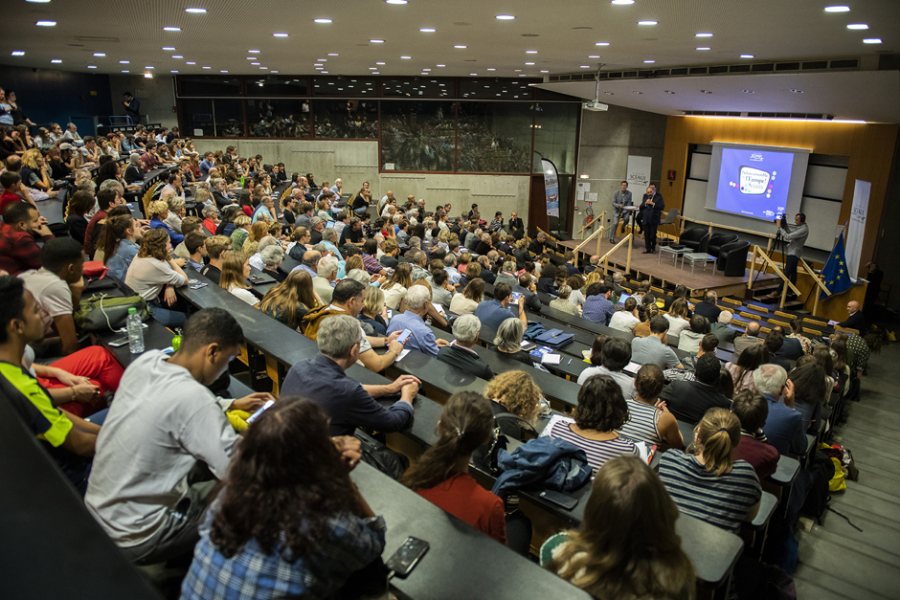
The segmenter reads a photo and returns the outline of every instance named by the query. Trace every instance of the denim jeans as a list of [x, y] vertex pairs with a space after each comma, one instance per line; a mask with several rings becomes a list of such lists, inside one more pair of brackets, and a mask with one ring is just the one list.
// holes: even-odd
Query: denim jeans
[[166, 308], [156, 300], [148, 302], [152, 317], [161, 324], [167, 327], [179, 327], [183, 326], [187, 318], [185, 313]]

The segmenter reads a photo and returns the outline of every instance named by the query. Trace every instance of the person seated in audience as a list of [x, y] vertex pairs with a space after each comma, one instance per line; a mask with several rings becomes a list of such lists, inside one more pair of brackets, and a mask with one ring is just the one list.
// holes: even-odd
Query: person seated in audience
[[757, 321], [751, 321], [747, 323], [745, 333], [738, 337], [734, 338], [734, 350], [731, 362], [736, 364], [744, 350], [754, 345], [762, 345], [763, 339], [759, 337], [760, 329], [760, 323]]
[[248, 234], [241, 248], [240, 252], [251, 256], [257, 252], [259, 243], [266, 237], [269, 235], [269, 223], [265, 221], [259, 221], [251, 226]]
[[719, 389], [720, 363], [713, 353], [702, 355], [696, 362], [695, 379], [691, 381], [674, 381], [668, 384], [660, 395], [660, 399], [665, 402], [668, 409], [678, 420], [691, 424], [698, 423], [709, 408], [718, 407], [730, 410], [731, 402]]
[[635, 326], [634, 335], [644, 337], [649, 336], [649, 321], [660, 312], [656, 299], [652, 293], [647, 293], [642, 296], [638, 309], [641, 321], [640, 325]]
[[695, 354], [698, 351], [702, 338], [711, 332], [709, 322], [705, 316], [696, 313], [689, 319], [689, 327], [681, 331], [679, 339], [678, 349]]
[[622, 435], [636, 442], [642, 441], [650, 445], [660, 445], [664, 443], [670, 448], [681, 449], [684, 443], [675, 417], [667, 408], [665, 403], [658, 399], [665, 383], [662, 370], [656, 365], [649, 364], [641, 367], [634, 379], [636, 392], [634, 398], [625, 397], [628, 408], [628, 419], [619, 430]]
[[657, 314], [650, 320], [650, 335], [644, 338], [636, 337], [631, 341], [632, 355], [632, 362], [639, 364], [655, 364], [662, 369], [671, 368], [684, 368], [673, 349], [666, 345], [665, 338], [670, 323], [667, 319]]
[[169, 207], [166, 201], [159, 200], [150, 203], [148, 209], [148, 213], [151, 218], [150, 223], [151, 228], [165, 231], [169, 237], [173, 246], [183, 242], [183, 235], [176, 232], [165, 222], [169, 215]]
[[619, 457], [611, 460], [596, 474], [584, 511], [584, 517], [578, 530], [561, 532], [547, 539], [540, 549], [540, 564], [595, 598], [664, 599], [671, 600], [693, 597], [696, 584], [694, 569], [690, 559], [682, 549], [675, 523], [679, 516], [679, 510], [656, 473], [639, 459], [632, 457]]
[[620, 436], [617, 432], [628, 419], [628, 408], [618, 383], [608, 375], [598, 375], [588, 379], [580, 389], [578, 395], [578, 404], [573, 413], [574, 421], [564, 420], [557, 421], [550, 429], [550, 437], [564, 440], [584, 450], [587, 456], [588, 464], [596, 471], [600, 470], [607, 461], [618, 456], [639, 454], [632, 441]]
[[703, 355], [708, 353], [715, 354], [719, 344], [719, 340], [713, 333], [708, 333], [702, 337], [698, 350], [695, 355], [684, 357], [682, 361], [683, 368], [672, 368], [663, 370], [666, 381], [695, 381], [696, 361]]
[[496, 276], [492, 269], [493, 269], [493, 265], [489, 255], [482, 255], [477, 258], [477, 262], [480, 264], [481, 268], [479, 275], [480, 278], [484, 280], [486, 284], [494, 284], [496, 280]]
[[432, 285], [432, 296], [433, 302], [440, 304], [445, 311], [449, 311], [453, 300], [456, 295], [455, 287], [450, 283], [448, 273], [440, 264], [440, 261], [434, 261], [433, 264], [431, 279]]
[[609, 328], [628, 333], [632, 333], [636, 325], [640, 324], [640, 319], [638, 315], [637, 304], [637, 300], [633, 297], [628, 297], [623, 304], [623, 309], [613, 313], [609, 323]]
[[682, 297], [673, 301], [668, 313], [663, 316], [669, 321], [669, 329], [668, 333], [674, 336], [680, 336], [682, 331], [689, 327], [688, 314], [688, 304]]
[[616, 311], [616, 305], [609, 299], [613, 291], [612, 287], [603, 282], [590, 285], [585, 292], [586, 297], [582, 317], [589, 321], [603, 325], [608, 325], [613, 315]]
[[209, 262], [201, 269], [201, 274], [211, 280], [214, 284], [218, 285], [224, 260], [227, 255], [232, 252], [232, 242], [230, 238], [222, 235], [216, 235], [205, 240], [206, 253]]
[[768, 362], [779, 365], [787, 371], [791, 370], [791, 361], [785, 358], [777, 356], [782, 347], [785, 339], [782, 332], [771, 331], [764, 340], [763, 344], [768, 352], [769, 356]]
[[[507, 545], [507, 519], [502, 499], [482, 487], [469, 473], [469, 463], [473, 453], [489, 441], [495, 423], [489, 401], [475, 392], [460, 392], [451, 396], [442, 411], [438, 426], [439, 439], [427, 449], [404, 475], [401, 481], [426, 499], [501, 543]], [[520, 554], [528, 554], [531, 537], [531, 529], [529, 521], [526, 529], [521, 522], [510, 526], [520, 529], [515, 534], [510, 530], [509, 546]]]
[[731, 362], [726, 364], [725, 368], [732, 376], [735, 392], [739, 392], [745, 389], [755, 391], [753, 373], [759, 366], [769, 362], [769, 353], [764, 344], [755, 344], [745, 349], [737, 363]]
[[219, 280], [219, 286], [249, 305], [254, 306], [260, 301], [250, 290], [250, 286], [246, 283], [251, 269], [247, 255], [239, 252], [231, 252], [224, 259]]
[[265, 313], [295, 330], [299, 330], [302, 318], [311, 310], [323, 304], [313, 288], [312, 278], [304, 271], [294, 271], [282, 282], [270, 289], [259, 303], [258, 308]]
[[569, 276], [566, 280], [566, 284], [573, 289], [569, 297], [569, 302], [582, 310], [585, 302], [585, 298], [582, 291], [586, 286], [585, 278], [580, 274], [575, 274]]
[[411, 332], [405, 343], [405, 347], [416, 350], [433, 357], [437, 357], [439, 348], [451, 345], [447, 340], [436, 338], [432, 330], [423, 320], [427, 317], [435, 318], [436, 310], [431, 301], [430, 289], [424, 286], [413, 285], [409, 289], [406, 298], [406, 310], [393, 316], [387, 330], [388, 334], [407, 330]]
[[315, 216], [310, 219], [310, 228], [309, 232], [311, 237], [310, 244], [315, 245], [322, 241], [322, 234], [325, 228], [325, 222], [319, 216]]
[[326, 304], [331, 302], [336, 278], [340, 264], [337, 258], [333, 256], [325, 256], [318, 260], [315, 273], [312, 279], [314, 291], [321, 300], [321, 302]]
[[250, 261], [250, 266], [258, 270], [262, 270], [265, 266], [261, 255], [262, 251], [270, 247], [279, 247], [279, 243], [277, 239], [271, 235], [266, 235], [261, 238], [256, 248], [256, 251], [252, 254], [248, 254]]
[[37, 269], [41, 267], [40, 253], [41, 249], [36, 242], [39, 237], [45, 244], [54, 238], [47, 225], [46, 219], [40, 216], [38, 209], [32, 204], [25, 202], [15, 202], [7, 205], [2, 214], [3, 222], [0, 226], [0, 270], [12, 275], [16, 275], [26, 270]]
[[85, 216], [94, 208], [95, 200], [91, 193], [83, 191], [79, 191], [74, 194], [69, 201], [67, 209], [67, 216], [65, 222], [68, 227], [70, 236], [83, 245], [84, 245], [88, 222]]
[[804, 348], [800, 340], [795, 337], [793, 328], [790, 324], [785, 327], [778, 325], [772, 327], [772, 333], [780, 333], [783, 337], [783, 342], [779, 350], [773, 354], [773, 356], [790, 361], [795, 361], [805, 354]]
[[[527, 318], [525, 310], [525, 296], [520, 296], [517, 303], [513, 304], [511, 287], [507, 284], [501, 283], [494, 286], [493, 299], [481, 302], [476, 309], [473, 314], [480, 319], [483, 326], [489, 329], [497, 330], [502, 322], [509, 318], [519, 318], [527, 327]], [[515, 312], [509, 306], [516, 306]]]
[[414, 250], [410, 250], [407, 254], [407, 258], [412, 267], [411, 278], [413, 282], [414, 282], [420, 279], [427, 279], [430, 277], [430, 273], [427, 269], [428, 255], [422, 249], [416, 249]]
[[337, 232], [332, 228], [323, 230], [321, 245], [322, 244], [339, 261], [345, 259], [336, 245], [337, 241]]
[[633, 398], [635, 393], [634, 377], [621, 371], [631, 362], [631, 348], [627, 341], [617, 338], [606, 338], [595, 342], [592, 351], [591, 362], [596, 365], [595, 348], [599, 348], [599, 366], [593, 366], [586, 369], [578, 376], [577, 384], [582, 385], [592, 377], [600, 375], [610, 376], [620, 387], [622, 393], [625, 398]]
[[566, 251], [564, 258], [565, 262], [563, 266], [566, 270], [566, 275], [569, 276], [577, 274], [580, 274], [580, 270], [578, 268], [575, 264], [576, 256], [574, 252], [570, 251]]
[[710, 408], [695, 428], [691, 454], [675, 450], [665, 451], [660, 462], [659, 476], [681, 513], [686, 514], [726, 530], [736, 532], [744, 522], [751, 522], [758, 513], [762, 491], [759, 480], [753, 467], [746, 461], [733, 459], [734, 450], [741, 444], [741, 423], [733, 413], [723, 408]]
[[532, 367], [535, 362], [540, 360], [532, 357], [528, 351], [522, 349], [523, 338], [526, 326], [522, 321], [516, 318], [508, 318], [500, 324], [492, 343], [489, 348], [526, 365]]
[[75, 352], [80, 348], [74, 318], [75, 306], [79, 305], [83, 283], [84, 256], [81, 246], [72, 238], [54, 238], [46, 242], [40, 251], [41, 269], [21, 272], [20, 276], [26, 288], [33, 296], [39, 308], [45, 328], [45, 334], [58, 336], [62, 355], [67, 356]]
[[[134, 360], [126, 370], [97, 442], [97, 450], [85, 500], [87, 508], [128, 559], [139, 565], [158, 563], [190, 552], [198, 538], [198, 528], [206, 509], [208, 496], [218, 479], [225, 478], [238, 436], [225, 414], [226, 410], [254, 411], [272, 396], [267, 393], [255, 393], [235, 401], [217, 398], [206, 386], [216, 381], [238, 354], [244, 341], [243, 330], [224, 308], [198, 310], [184, 324], [181, 345], [172, 357], [160, 350], [148, 350]], [[203, 461], [210, 471], [204, 476], [196, 469], [198, 461]]]
[[790, 454], [797, 456], [803, 455], [806, 449], [807, 441], [803, 424], [803, 415], [789, 405], [794, 403], [795, 388], [792, 381], [787, 378], [787, 374], [781, 366], [770, 364], [763, 364], [754, 371], [753, 375], [756, 391], [764, 396], [768, 403], [769, 411], [764, 430], [768, 443], [777, 449], [780, 455]]
[[530, 375], [524, 371], [518, 370], [511, 370], [498, 374], [488, 382], [484, 389], [484, 395], [490, 400], [492, 411], [495, 416], [507, 413], [517, 416], [518, 420], [503, 418], [498, 419], [495, 426], [500, 428], [503, 434], [517, 440], [526, 440], [525, 432], [532, 434], [542, 408], [542, 396], [541, 391]]
[[186, 236], [184, 244], [185, 244], [189, 255], [185, 266], [188, 267], [201, 274], [204, 267], [203, 260], [207, 256], [205, 244], [207, 238], [202, 234], [198, 232], [192, 232]]
[[568, 285], [564, 284], [557, 289], [557, 298], [548, 303], [550, 308], [575, 316], [581, 316], [581, 311], [577, 305], [570, 303], [569, 299], [573, 289]]
[[188, 278], [178, 263], [172, 257], [173, 249], [168, 233], [161, 229], [154, 229], [143, 234], [137, 255], [132, 260], [123, 282], [147, 301], [152, 316], [162, 324], [168, 327], [179, 327], [185, 323], [186, 314], [172, 308], [178, 301], [173, 287], [179, 287], [187, 284]]
[[129, 214], [109, 217], [99, 233], [95, 255], [95, 259], [100, 260], [108, 267], [108, 274], [121, 281], [125, 279], [129, 266], [139, 250], [137, 238], [141, 231], [138, 222]]
[[744, 390], [734, 397], [731, 410], [738, 419], [741, 426], [741, 442], [734, 451], [734, 460], [746, 460], [754, 469], [759, 480], [763, 481], [776, 472], [779, 459], [779, 454], [777, 450], [766, 442], [766, 438], [763, 432], [768, 416], [768, 404], [765, 398], [759, 393], [749, 390]]
[[729, 326], [733, 317], [733, 312], [726, 310], [722, 310], [714, 323], [711, 320], [710, 330], [719, 340], [721, 345], [732, 343], [737, 337], [739, 331]]
[[[213, 600], [235, 594], [251, 597], [332, 597], [359, 572], [380, 558], [385, 546], [385, 519], [376, 516], [348, 475], [359, 460], [359, 441], [329, 438], [327, 416], [313, 401], [283, 397], [250, 427], [237, 449], [221, 492], [206, 514], [190, 569], [181, 586], [182, 600]], [[265, 456], [277, 456], [279, 461], [270, 468], [258, 469], [258, 461]]]
[[233, 222], [235, 227], [230, 236], [232, 243], [232, 250], [236, 252], [242, 252], [243, 246], [249, 235], [251, 227], [251, 220], [249, 216], [241, 214], [235, 218]]
[[449, 309], [453, 314], [462, 315], [474, 314], [483, 302], [485, 284], [482, 279], [473, 279], [463, 290], [461, 294], [456, 294], [451, 301]]
[[[29, 344], [40, 342], [44, 334], [44, 324], [40, 310], [32, 294], [25, 288], [21, 279], [11, 275], [1, 275], [0, 280], [0, 387], [9, 401], [79, 493], [84, 496], [100, 426], [58, 407], [68, 400], [88, 402], [97, 399], [98, 387], [58, 368], [42, 367], [43, 373], [54, 378], [60, 375], [69, 388], [50, 391], [42, 385], [36, 374], [37, 366], [25, 364], [34, 359], [32, 354], [28, 356]], [[87, 354], [64, 359], [67, 363], [89, 361]], [[97, 414], [94, 418], [102, 424], [105, 414]]]
[[396, 269], [399, 263], [398, 257], [400, 252], [400, 249], [397, 240], [391, 239], [385, 240], [384, 253], [379, 259], [380, 264], [386, 268], [392, 269]]
[[401, 311], [405, 310], [405, 301], [408, 291], [412, 284], [412, 269], [410, 263], [399, 263], [387, 280], [381, 287], [385, 294], [385, 303], [388, 308], [394, 311]]
[[[404, 375], [387, 385], [363, 385], [346, 375], [345, 371], [355, 364], [360, 357], [361, 349], [365, 339], [360, 324], [351, 314], [345, 315], [335, 315], [323, 320], [319, 328], [317, 339], [319, 353], [316, 357], [299, 362], [290, 369], [281, 388], [281, 395], [286, 396], [297, 395], [312, 399], [322, 407], [330, 418], [331, 435], [351, 435], [356, 427], [371, 428], [386, 433], [403, 430], [413, 418], [413, 401], [419, 389], [420, 381], [415, 377]], [[377, 402], [376, 397], [399, 394], [401, 398], [387, 409]], [[345, 282], [360, 285], [356, 282]]]
[[387, 336], [388, 316], [384, 293], [379, 287], [373, 286], [367, 286], [364, 295], [364, 306], [357, 319], [363, 324], [363, 329], [369, 332], [367, 328], [371, 328], [371, 335]]
[[492, 379], [494, 374], [490, 366], [483, 362], [473, 347], [477, 343], [481, 325], [479, 319], [473, 315], [464, 315], [455, 320], [452, 327], [453, 334], [456, 339], [450, 345], [442, 347], [438, 352], [437, 359], [486, 380]]
[[716, 304], [717, 300], [717, 293], [712, 290], [705, 292], [703, 301], [694, 305], [694, 313], [704, 316], [708, 321], [710, 323], [717, 323], [719, 315], [722, 311]]
[[827, 386], [825, 372], [817, 362], [811, 362], [793, 369], [787, 377], [792, 382], [794, 391], [793, 398], [789, 400], [785, 399], [785, 404], [801, 414], [802, 426], [803, 431], [814, 435], [818, 433], [823, 405], [830, 395], [830, 390]]
[[470, 282], [476, 279], [481, 279], [481, 273], [482, 269], [481, 264], [471, 258], [471, 256], [466, 256], [460, 260], [460, 264], [458, 268], [458, 272], [462, 272], [459, 279], [459, 286], [464, 289]]
[[[181, 228], [181, 233], [185, 238], [192, 233], [199, 233], [203, 236], [203, 228], [202, 221], [197, 217], [191, 216], [183, 219], [180, 226]], [[175, 246], [173, 253], [176, 257], [181, 258], [187, 261], [190, 254], [184, 241], [176, 245], [172, 244]]]
[[552, 295], [557, 295], [557, 269], [554, 265], [550, 264], [541, 269], [540, 276], [537, 283], [537, 291]]

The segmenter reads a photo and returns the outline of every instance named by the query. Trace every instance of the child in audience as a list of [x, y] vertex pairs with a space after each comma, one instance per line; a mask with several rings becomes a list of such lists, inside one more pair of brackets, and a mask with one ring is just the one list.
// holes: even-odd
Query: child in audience
[[683, 438], [679, 430], [676, 418], [667, 410], [665, 402], [659, 401], [659, 395], [663, 388], [665, 381], [662, 370], [655, 364], [645, 364], [638, 371], [634, 379], [635, 398], [625, 398], [628, 409], [628, 419], [618, 431], [625, 437], [637, 441], [642, 441], [652, 445], [660, 445], [664, 442], [671, 448], [681, 449], [683, 445]]
[[758, 512], [761, 495], [761, 486], [753, 467], [746, 460], [733, 460], [733, 452], [741, 442], [741, 424], [736, 415], [723, 408], [710, 408], [695, 429], [693, 443], [687, 453], [672, 449], [664, 453], [659, 466], [659, 476], [681, 512], [729, 531], [737, 531], [742, 523], [752, 521]]
[[173, 286], [179, 287], [187, 284], [188, 277], [172, 257], [172, 246], [168, 233], [161, 229], [153, 229], [143, 235], [137, 256], [132, 260], [125, 277], [125, 284], [148, 301], [151, 313], [156, 320], [168, 327], [179, 327], [185, 323], [186, 314], [172, 308], [178, 302]]
[[233, 252], [228, 254], [224, 260], [219, 281], [220, 286], [238, 298], [252, 306], [256, 305], [259, 301], [257, 297], [250, 291], [250, 287], [246, 282], [250, 274], [250, 268], [249, 259], [245, 254], [237, 252]]
[[385, 521], [375, 515], [348, 475], [359, 459], [358, 440], [328, 437], [327, 416], [313, 401], [290, 398], [280, 400], [251, 425], [236, 452], [221, 493], [207, 513], [191, 566], [182, 586], [182, 600], [217, 600], [221, 598], [332, 598], [365, 567], [378, 560], [385, 547]]
[[554, 535], [545, 542], [540, 551], [540, 564], [596, 598], [611, 599], [615, 598], [673, 600], [691, 598], [696, 584], [693, 565], [683, 550], [675, 528], [678, 510], [656, 474], [636, 457], [619, 457], [608, 462], [595, 478], [580, 529]]
[[[45, 328], [40, 309], [32, 293], [25, 288], [21, 279], [11, 275], [1, 275], [0, 280], [0, 385], [7, 399], [39, 440], [81, 495], [85, 493], [100, 426], [56, 407], [53, 398], [29, 370], [23, 367], [27, 345], [41, 341]], [[102, 423], [103, 415], [97, 414], [97, 419]], [[87, 389], [75, 391], [75, 397], [82, 392]], [[96, 394], [94, 390], [90, 392], [92, 399]]]

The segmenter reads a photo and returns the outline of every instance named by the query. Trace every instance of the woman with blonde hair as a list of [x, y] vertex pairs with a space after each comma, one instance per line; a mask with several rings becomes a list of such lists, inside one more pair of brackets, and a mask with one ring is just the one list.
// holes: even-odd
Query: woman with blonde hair
[[540, 551], [541, 565], [558, 574], [561, 578], [586, 591], [594, 598], [644, 600], [677, 600], [693, 597], [696, 584], [693, 565], [683, 550], [674, 525], [680, 512], [662, 484], [658, 475], [637, 457], [619, 457], [609, 461], [595, 476], [580, 529], [554, 535], [545, 542]]
[[682, 298], [678, 298], [670, 306], [668, 314], [663, 315], [669, 322], [669, 328], [667, 333], [676, 336], [680, 336], [681, 332], [688, 328], [690, 324], [688, 320], [689, 316], [689, 309], [687, 301]]
[[168, 216], [164, 221], [174, 232], [181, 234], [181, 224], [186, 214], [185, 203], [185, 199], [173, 194], [174, 195], [170, 195], [165, 199], [169, 207]]
[[168, 224], [169, 210], [169, 206], [167, 202], [163, 200], [158, 200], [150, 203], [147, 210], [150, 221], [150, 228], [155, 229], [162, 229], [166, 231], [173, 245], [177, 245], [184, 241], [184, 237], [179, 233], [174, 231]]
[[399, 263], [393, 273], [381, 287], [384, 293], [384, 302], [387, 307], [394, 311], [405, 312], [405, 299], [409, 288], [412, 284], [411, 267], [410, 263]]
[[[453, 297], [450, 306], [450, 311], [458, 315], [473, 314], [483, 299], [485, 286], [484, 280], [480, 279], [472, 279], [465, 287], [462, 293]], [[480, 266], [476, 263], [470, 263], [470, 269], [473, 265], [478, 268], [480, 273]]]
[[245, 241], [247, 240], [251, 226], [251, 218], [244, 214], [239, 214], [233, 221], [235, 227], [230, 236], [232, 243], [232, 250], [235, 252], [241, 252]]
[[250, 274], [250, 269], [249, 258], [246, 254], [239, 252], [232, 252], [227, 254], [222, 263], [221, 273], [219, 284], [222, 288], [243, 301], [252, 306], [257, 305], [259, 301], [255, 295], [250, 291], [250, 287], [246, 282]]
[[753, 521], [758, 511], [761, 495], [761, 486], [754, 469], [746, 460], [733, 460], [733, 454], [741, 440], [741, 425], [739, 419], [731, 412], [722, 408], [710, 408], [694, 430], [693, 444], [684, 452], [672, 449], [664, 453], [659, 466], [659, 476], [680, 511], [728, 531], [737, 532], [743, 522]]
[[314, 290], [311, 276], [305, 270], [297, 270], [290, 273], [285, 280], [269, 290], [259, 304], [258, 309], [293, 329], [298, 329], [302, 318], [311, 310], [322, 304], [321, 300]]
[[364, 295], [364, 306], [358, 317], [361, 322], [370, 326], [374, 331], [375, 335], [387, 336], [387, 307], [385, 303], [385, 294], [380, 287], [372, 286], [367, 286]]
[[[483, 393], [491, 401], [492, 409], [495, 415], [506, 412], [515, 415], [532, 427], [536, 424], [541, 407], [540, 401], [542, 397], [541, 391], [533, 379], [528, 373], [518, 370], [502, 372], [488, 382]], [[501, 428], [505, 434], [510, 435], [517, 439], [523, 439], [521, 428], [515, 427], [508, 430], [501, 421]]]
[[52, 183], [49, 173], [51, 169], [44, 159], [39, 149], [30, 149], [23, 154], [22, 159], [22, 168], [20, 172], [22, 182], [26, 187], [33, 188], [46, 192], [50, 190]]
[[269, 235], [269, 224], [266, 222], [261, 220], [252, 224], [248, 234], [241, 247], [241, 252], [245, 254], [249, 257], [257, 252], [259, 243], [263, 238]]

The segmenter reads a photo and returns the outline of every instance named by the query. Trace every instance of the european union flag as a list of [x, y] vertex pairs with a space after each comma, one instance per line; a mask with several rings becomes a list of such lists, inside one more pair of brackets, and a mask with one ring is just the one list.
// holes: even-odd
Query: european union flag
[[[829, 291], [833, 294], [844, 292], [853, 286], [846, 263], [844, 237], [842, 232], [832, 252], [824, 266], [821, 273], [824, 278], [824, 284]], [[823, 291], [820, 295], [820, 299], [826, 298], [826, 294]]]

